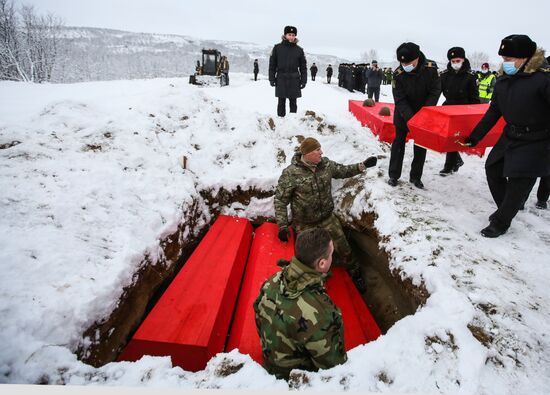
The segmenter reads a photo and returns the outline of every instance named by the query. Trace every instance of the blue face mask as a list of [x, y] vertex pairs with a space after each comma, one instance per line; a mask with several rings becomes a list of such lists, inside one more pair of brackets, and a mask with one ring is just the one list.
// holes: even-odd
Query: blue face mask
[[405, 67], [402, 63], [402, 67], [405, 72], [410, 72], [414, 69], [414, 65], [412, 64], [406, 65]]
[[512, 75], [516, 74], [518, 70], [515, 66], [515, 62], [503, 62], [503, 71], [508, 75]]

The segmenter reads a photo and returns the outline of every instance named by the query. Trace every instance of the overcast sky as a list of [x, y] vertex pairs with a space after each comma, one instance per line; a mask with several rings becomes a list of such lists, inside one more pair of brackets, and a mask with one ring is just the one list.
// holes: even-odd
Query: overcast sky
[[325, 2], [320, 0], [271, 1], [259, 0], [27, 0], [16, 0], [16, 4], [34, 5], [39, 12], [51, 12], [63, 18], [66, 26], [102, 27], [138, 32], [176, 34], [205, 39], [252, 42], [263, 45], [272, 45], [279, 41], [285, 25], [297, 26], [300, 43], [308, 52], [341, 56], [353, 60], [359, 59], [361, 53], [375, 48], [381, 61], [394, 61], [395, 48], [404, 41], [417, 42], [427, 57], [436, 60], [444, 60], [448, 49], [453, 46], [463, 46], [467, 52], [481, 51], [488, 54], [493, 62], [500, 60], [497, 53], [501, 38], [511, 34], [526, 34], [550, 52], [550, 0], [544, 0], [461, 0], [455, 1], [433, 0], [354, 0]]

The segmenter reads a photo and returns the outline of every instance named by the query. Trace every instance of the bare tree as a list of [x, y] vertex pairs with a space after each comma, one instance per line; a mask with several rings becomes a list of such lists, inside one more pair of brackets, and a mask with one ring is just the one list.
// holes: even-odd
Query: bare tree
[[52, 74], [52, 70], [56, 62], [58, 50], [59, 33], [62, 23], [60, 19], [51, 14], [44, 16], [38, 16], [32, 6], [22, 6], [18, 15], [11, 0], [0, 0], [0, 79], [5, 79], [35, 82], [50, 81]]
[[489, 55], [484, 52], [481, 52], [477, 51], [470, 54], [469, 53], [468, 59], [470, 63], [472, 70], [479, 70], [481, 69], [481, 65], [486, 62], [489, 62]]
[[376, 50], [374, 49], [370, 49], [369, 51], [361, 53], [361, 60], [367, 63], [371, 63], [374, 60], [378, 60], [378, 54]]

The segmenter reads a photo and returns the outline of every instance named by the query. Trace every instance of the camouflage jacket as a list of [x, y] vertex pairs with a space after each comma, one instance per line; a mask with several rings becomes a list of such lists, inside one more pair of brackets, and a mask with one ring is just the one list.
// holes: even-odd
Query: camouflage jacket
[[344, 346], [344, 330], [341, 312], [328, 295], [324, 286], [325, 275], [315, 271], [302, 263], [294, 257], [291, 261], [279, 260], [278, 265], [284, 267], [282, 271], [275, 274], [264, 283], [254, 304], [256, 325], [261, 342], [265, 369], [279, 378], [288, 379], [291, 369], [300, 369], [312, 371], [329, 368], [347, 361], [347, 356]]
[[344, 165], [335, 162], [323, 157], [321, 162], [317, 166], [314, 172], [301, 161], [301, 154], [297, 153], [293, 158], [290, 166], [284, 169], [278, 181], [274, 201], [276, 222], [281, 227], [285, 227], [289, 224], [288, 220], [287, 207], [290, 203], [293, 223], [310, 224], [319, 222], [325, 219], [333, 212], [334, 206], [331, 187], [331, 178], [348, 178], [361, 173], [360, 164]]

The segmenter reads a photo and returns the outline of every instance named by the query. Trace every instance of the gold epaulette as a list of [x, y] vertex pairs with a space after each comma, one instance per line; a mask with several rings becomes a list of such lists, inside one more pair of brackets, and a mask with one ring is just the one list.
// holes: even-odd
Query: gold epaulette
[[426, 66], [427, 67], [437, 68], [437, 64], [435, 62], [431, 61], [427, 61]]
[[398, 76], [404, 72], [405, 71], [401, 68], [398, 68], [393, 72], [394, 76]]

